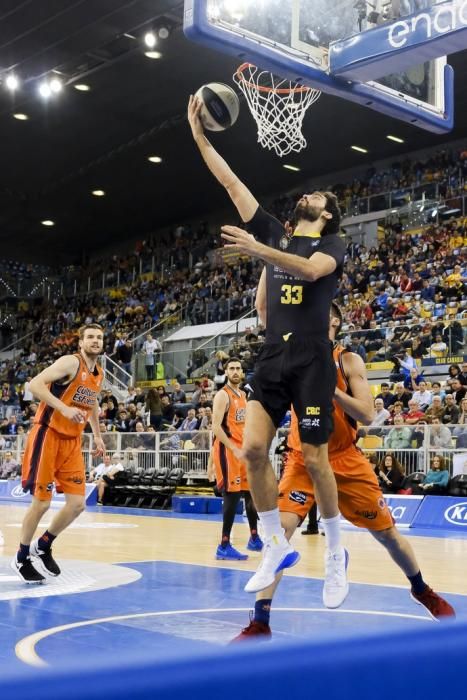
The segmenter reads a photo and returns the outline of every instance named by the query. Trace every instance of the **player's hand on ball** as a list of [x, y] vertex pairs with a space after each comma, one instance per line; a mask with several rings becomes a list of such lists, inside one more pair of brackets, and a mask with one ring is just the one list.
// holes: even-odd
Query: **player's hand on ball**
[[202, 102], [192, 95], [191, 94], [189, 98], [188, 109], [188, 119], [193, 135], [195, 139], [204, 135], [204, 129], [200, 117], [200, 113], [202, 106]]

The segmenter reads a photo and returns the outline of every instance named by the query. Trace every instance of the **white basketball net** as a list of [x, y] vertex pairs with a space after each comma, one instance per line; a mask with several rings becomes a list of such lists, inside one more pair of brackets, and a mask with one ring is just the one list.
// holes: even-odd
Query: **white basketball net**
[[295, 84], [288, 80], [278, 77], [251, 64], [245, 63], [238, 68], [233, 78], [246, 97], [250, 110], [256, 122], [258, 131], [258, 142], [265, 148], [275, 151], [278, 156], [282, 157], [293, 151], [298, 152], [307, 146], [307, 142], [302, 133], [302, 125], [305, 112], [309, 106], [319, 99], [321, 91]]

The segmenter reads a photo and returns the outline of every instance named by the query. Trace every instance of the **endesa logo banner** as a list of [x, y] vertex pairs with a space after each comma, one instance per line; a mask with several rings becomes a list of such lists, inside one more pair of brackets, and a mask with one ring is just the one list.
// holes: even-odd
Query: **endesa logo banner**
[[467, 500], [453, 497], [435, 496], [426, 496], [413, 522], [413, 527], [437, 528], [455, 530], [467, 533]]
[[[28, 503], [32, 500], [30, 494], [23, 491], [21, 484], [21, 480], [16, 479], [14, 480], [0, 480], [0, 501], [19, 502], [24, 502]], [[86, 484], [85, 489], [87, 505], [94, 505], [97, 501], [97, 490], [95, 484]], [[51, 483], [51, 489], [53, 494], [52, 498], [52, 502], [65, 502], [64, 494], [57, 494]]]

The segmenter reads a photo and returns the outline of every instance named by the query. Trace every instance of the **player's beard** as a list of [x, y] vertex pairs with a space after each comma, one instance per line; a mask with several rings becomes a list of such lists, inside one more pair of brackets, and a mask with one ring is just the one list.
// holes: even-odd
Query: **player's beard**
[[306, 204], [303, 204], [299, 201], [296, 206], [294, 213], [294, 219], [297, 223], [301, 220], [305, 220], [310, 222], [314, 222], [318, 220], [323, 212], [322, 208]]

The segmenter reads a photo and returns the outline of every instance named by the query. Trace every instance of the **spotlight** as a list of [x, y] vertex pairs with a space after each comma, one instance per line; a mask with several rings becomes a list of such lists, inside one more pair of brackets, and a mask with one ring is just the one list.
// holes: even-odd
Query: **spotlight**
[[52, 220], [45, 220], [41, 221], [41, 224], [45, 226], [54, 226], [55, 224], [56, 223]]
[[49, 84], [50, 90], [54, 93], [59, 93], [62, 89], [62, 82], [57, 78], [52, 78]]
[[47, 99], [51, 96], [52, 92], [51, 88], [48, 82], [46, 81], [45, 81], [40, 84], [39, 89], [39, 93], [42, 98]]
[[15, 113], [11, 116], [16, 119], [22, 121], [28, 120], [29, 118], [27, 114], [23, 113]]
[[170, 30], [168, 26], [164, 25], [161, 25], [157, 30], [157, 34], [160, 39], [164, 40], [168, 38], [170, 34]]
[[90, 86], [86, 84], [78, 83], [80, 84], [75, 84], [74, 87], [77, 90], [83, 92], [90, 91]]
[[153, 163], [160, 163], [162, 162], [162, 158], [158, 156], [149, 156], [147, 160]]
[[147, 32], [144, 37], [144, 41], [146, 45], [149, 49], [153, 49], [157, 43], [157, 39], [155, 34], [151, 31], [152, 32]]
[[97, 189], [92, 191], [92, 195], [97, 196], [95, 197], [100, 197], [105, 196], [105, 191], [100, 189]]
[[6, 84], [7, 89], [13, 92], [18, 89], [19, 85], [19, 82], [18, 78], [13, 74], [9, 74], [11, 75], [8, 75], [5, 81], [5, 86]]
[[162, 55], [160, 52], [151, 50], [149, 51], [144, 52], [144, 53], [145, 56], [150, 59], [158, 59], [162, 57]]

